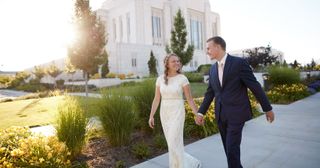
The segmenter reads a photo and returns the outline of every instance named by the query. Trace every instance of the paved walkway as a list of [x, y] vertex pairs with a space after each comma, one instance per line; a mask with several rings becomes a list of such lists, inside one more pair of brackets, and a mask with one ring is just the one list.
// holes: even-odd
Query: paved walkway
[[[242, 163], [244, 168], [319, 168], [320, 166], [320, 93], [316, 94], [304, 99], [293, 103], [289, 105], [273, 105], [274, 110], [276, 117], [274, 123], [270, 124], [266, 122], [264, 115], [250, 121], [246, 123], [243, 132], [243, 137], [241, 147]], [[227, 163], [219, 133], [188, 145], [185, 147], [187, 152], [201, 160], [203, 164], [203, 168], [227, 168]], [[168, 168], [168, 154], [165, 154], [132, 167], [135, 168]]]
[[30, 92], [19, 91], [7, 89], [0, 89], [0, 100], [2, 99], [6, 99], [11, 98], [9, 99], [14, 99], [20, 96], [24, 96], [25, 95], [30, 94]]
[[[68, 95], [75, 96], [80, 96], [85, 97], [86, 95], [86, 93], [84, 92], [71, 92], [73, 93], [68, 93]], [[101, 98], [102, 97], [101, 94], [97, 93], [88, 93], [88, 97]]]

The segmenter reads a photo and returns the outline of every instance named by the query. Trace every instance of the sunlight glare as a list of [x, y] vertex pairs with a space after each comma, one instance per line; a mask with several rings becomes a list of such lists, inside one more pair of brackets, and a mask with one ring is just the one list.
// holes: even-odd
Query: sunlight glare
[[31, 68], [35, 65], [43, 63], [66, 56], [66, 47], [73, 40], [74, 36], [72, 25], [73, 1], [57, 0], [34, 0], [28, 1], [8, 0], [0, 1], [0, 19], [2, 23], [0, 30], [0, 44], [1, 48], [0, 51], [1, 63], [5, 66], [10, 62], [15, 61], [15, 67], [9, 67], [13, 70], [22, 70], [26, 68]]

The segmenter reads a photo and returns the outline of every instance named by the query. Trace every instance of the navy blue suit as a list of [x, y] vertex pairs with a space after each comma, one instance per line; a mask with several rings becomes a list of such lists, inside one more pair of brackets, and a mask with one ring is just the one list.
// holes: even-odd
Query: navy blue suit
[[261, 86], [254, 76], [252, 70], [247, 61], [241, 58], [228, 55], [226, 59], [223, 74], [222, 87], [220, 84], [218, 74], [218, 64], [216, 63], [212, 65], [209, 73], [209, 84], [203, 101], [199, 109], [199, 113], [205, 114], [213, 99], [215, 98], [215, 113], [227, 158], [229, 168], [241, 168], [240, 153], [240, 147], [242, 134], [242, 130], [244, 123], [252, 118], [252, 113], [248, 93], [248, 88], [250, 89], [262, 107], [263, 111], [270, 111], [272, 108]]

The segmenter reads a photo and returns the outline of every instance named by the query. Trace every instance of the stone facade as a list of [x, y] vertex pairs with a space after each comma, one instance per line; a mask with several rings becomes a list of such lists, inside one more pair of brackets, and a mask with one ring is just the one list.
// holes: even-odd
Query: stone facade
[[140, 76], [148, 75], [149, 72], [147, 63], [150, 57], [150, 52], [152, 50], [158, 62], [157, 69], [160, 74], [163, 72], [163, 59], [166, 54], [164, 46], [170, 42], [171, 28], [173, 27], [174, 17], [180, 8], [185, 19], [188, 33], [187, 41], [195, 46], [193, 58], [189, 64], [184, 67], [183, 71], [191, 71], [196, 70], [199, 65], [212, 63], [206, 55], [205, 51], [206, 39], [220, 34], [220, 16], [216, 13], [212, 12], [210, 4], [208, 0], [106, 0], [97, 12], [100, 17], [104, 22], [106, 27], [108, 42], [106, 47], [109, 55], [109, 63], [110, 71], [116, 73], [125, 73], [123, 74], [133, 73]]

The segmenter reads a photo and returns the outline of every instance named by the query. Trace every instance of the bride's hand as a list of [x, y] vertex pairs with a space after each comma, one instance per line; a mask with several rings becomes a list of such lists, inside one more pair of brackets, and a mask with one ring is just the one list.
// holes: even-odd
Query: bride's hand
[[149, 124], [150, 128], [152, 128], [153, 129], [155, 124], [154, 123], [154, 119], [155, 118], [151, 117], [149, 119]]

